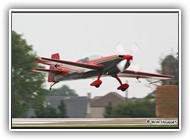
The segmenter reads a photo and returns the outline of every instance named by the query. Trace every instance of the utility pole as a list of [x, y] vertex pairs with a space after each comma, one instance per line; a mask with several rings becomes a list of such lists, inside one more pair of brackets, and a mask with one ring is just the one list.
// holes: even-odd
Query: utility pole
[[90, 118], [91, 116], [91, 111], [90, 107], [91, 97], [91, 93], [89, 93], [91, 92], [87, 93], [87, 99], [88, 97], [87, 106], [87, 115], [86, 113], [87, 116], [85, 117]]
[[[126, 101], [128, 98], [128, 90], [129, 90], [128, 88], [125, 92]], [[128, 84], [128, 80], [126, 80], [126, 84]]]

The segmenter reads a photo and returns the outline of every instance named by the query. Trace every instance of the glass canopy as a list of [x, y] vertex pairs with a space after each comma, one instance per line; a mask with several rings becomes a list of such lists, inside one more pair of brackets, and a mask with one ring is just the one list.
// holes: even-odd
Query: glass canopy
[[91, 54], [83, 58], [78, 60], [78, 62], [86, 62], [96, 59], [103, 57], [103, 55], [99, 54]]

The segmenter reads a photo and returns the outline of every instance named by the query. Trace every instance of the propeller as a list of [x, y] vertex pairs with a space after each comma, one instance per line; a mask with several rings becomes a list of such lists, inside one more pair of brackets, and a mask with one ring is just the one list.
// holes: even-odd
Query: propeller
[[[134, 56], [140, 51], [140, 47], [136, 44], [138, 43], [133, 43], [129, 46], [128, 53], [126, 48], [125, 50], [125, 47], [119, 42], [115, 45], [115, 49], [120, 55], [121, 56], [128, 57], [132, 57], [131, 61], [132, 60], [131, 62], [130, 60], [130, 69], [134, 70], [135, 71], [139, 71], [141, 68], [140, 63], [139, 65], [136, 61], [135, 63], [135, 58]], [[123, 69], [125, 64], [127, 64], [121, 61], [121, 65], [119, 62], [120, 67], [123, 67]]]
[[116, 42], [115, 49], [119, 54], [124, 55], [129, 54], [130, 55], [134, 55], [140, 51], [140, 47], [136, 44], [138, 43], [132, 43], [128, 48], [128, 52], [123, 45], [119, 42], [117, 44]]
[[126, 50], [120, 42], [118, 42], [115, 46], [115, 50], [121, 55], [126, 55], [127, 53], [127, 51]]
[[129, 67], [130, 69], [136, 72], [140, 71], [142, 68], [140, 64], [134, 61], [132, 61], [130, 66]]

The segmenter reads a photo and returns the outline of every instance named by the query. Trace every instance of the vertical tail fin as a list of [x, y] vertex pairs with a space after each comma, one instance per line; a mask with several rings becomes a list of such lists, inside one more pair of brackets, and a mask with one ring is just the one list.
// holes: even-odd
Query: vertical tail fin
[[[48, 82], [54, 82], [54, 74], [50, 72], [49, 71], [48, 78]], [[59, 53], [54, 53], [56, 54], [52, 54], [51, 57], [53, 59], [61, 60], [60, 59]], [[54, 69], [56, 67], [54, 65], [50, 65], [50, 68], [48, 69]]]

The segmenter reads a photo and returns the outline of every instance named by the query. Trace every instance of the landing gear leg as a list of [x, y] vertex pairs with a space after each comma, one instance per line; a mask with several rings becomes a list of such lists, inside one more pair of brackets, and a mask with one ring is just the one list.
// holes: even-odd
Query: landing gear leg
[[124, 91], [127, 89], [128, 89], [129, 85], [127, 84], [122, 84], [122, 82], [118, 76], [116, 75], [115, 77], [118, 81], [120, 84], [120, 86], [116, 89]]
[[102, 75], [101, 74], [97, 77], [99, 78], [90, 84], [91, 86], [95, 86], [97, 88], [102, 84], [102, 80], [101, 82], [100, 78]]
[[58, 83], [59, 82], [55, 82], [50, 86], [49, 90], [51, 90], [54, 85]]

